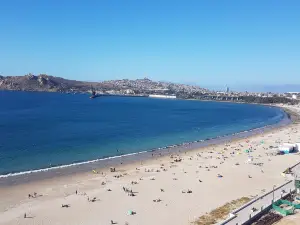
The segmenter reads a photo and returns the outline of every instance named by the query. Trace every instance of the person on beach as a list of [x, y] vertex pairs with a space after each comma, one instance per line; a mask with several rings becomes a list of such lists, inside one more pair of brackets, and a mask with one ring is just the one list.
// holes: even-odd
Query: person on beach
[[27, 218], [27, 216], [25, 212], [24, 214], [24, 218]]

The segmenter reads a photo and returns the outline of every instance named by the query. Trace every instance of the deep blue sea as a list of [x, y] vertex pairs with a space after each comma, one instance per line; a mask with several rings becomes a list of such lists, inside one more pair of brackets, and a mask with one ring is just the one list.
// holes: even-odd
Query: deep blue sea
[[138, 97], [101, 97], [90, 100], [88, 95], [80, 94], [41, 93], [27, 92], [0, 92], [0, 174], [5, 174], [79, 162], [123, 154], [133, 153], [160, 147], [235, 133], [276, 123], [285, 116], [280, 109], [266, 106], [217, 102], [208, 102], [146, 98]]

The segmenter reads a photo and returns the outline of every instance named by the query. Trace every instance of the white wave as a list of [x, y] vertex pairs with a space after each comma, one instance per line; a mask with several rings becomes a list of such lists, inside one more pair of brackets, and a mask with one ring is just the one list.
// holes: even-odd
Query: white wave
[[[283, 118], [282, 120], [274, 124], [266, 125], [265, 126], [251, 129], [238, 132], [231, 134], [223, 135], [212, 138], [209, 138], [204, 140], [200, 140], [188, 142], [184, 142], [184, 143], [166, 146], [147, 151], [143, 151], [134, 153], [129, 153], [124, 155], [114, 156], [87, 161], [82, 162], [74, 163], [58, 166], [57, 166], [41, 169], [32, 170], [20, 172], [6, 174], [4, 175], [0, 175], [0, 179], [3, 178], [28, 174], [34, 173], [43, 172], [65, 168], [87, 164], [106, 160], [113, 159], [135, 155], [144, 153], [151, 152], [158, 150], [186, 146], [184, 145], [189, 145], [195, 143], [203, 142], [207, 141], [216, 140], [232, 136], [235, 136], [243, 133], [254, 132], [258, 130], [263, 130], [267, 128], [276, 126], [280, 126], [283, 121]], [[291, 120], [289, 120], [290, 124]]]
[[141, 151], [141, 152], [125, 154], [123, 155], [107, 157], [108, 158], [103, 158], [87, 161], [82, 162], [74, 163], [63, 165], [46, 168], [33, 170], [25, 171], [21, 172], [11, 173], [3, 175], [0, 175], [0, 179], [3, 178], [14, 176], [18, 176], [28, 174], [42, 172], [59, 169], [66, 168], [74, 166], [76, 166], [93, 163], [106, 160], [119, 158], [124, 157], [126, 157], [139, 154], [145, 153], [148, 151]]

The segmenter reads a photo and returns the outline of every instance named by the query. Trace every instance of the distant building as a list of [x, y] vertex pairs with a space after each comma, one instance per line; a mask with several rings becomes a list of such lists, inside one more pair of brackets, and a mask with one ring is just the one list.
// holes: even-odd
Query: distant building
[[297, 95], [295, 94], [293, 94], [292, 97], [292, 99], [297, 99]]
[[123, 93], [128, 94], [134, 94], [134, 91], [130, 89], [127, 89], [123, 91], [125, 92]]
[[229, 91], [229, 87], [226, 87], [226, 93], [229, 93], [230, 89]]
[[176, 96], [174, 95], [163, 95], [151, 94], [153, 95], [149, 95], [149, 97], [154, 98], [165, 98], [172, 99], [176, 99]]

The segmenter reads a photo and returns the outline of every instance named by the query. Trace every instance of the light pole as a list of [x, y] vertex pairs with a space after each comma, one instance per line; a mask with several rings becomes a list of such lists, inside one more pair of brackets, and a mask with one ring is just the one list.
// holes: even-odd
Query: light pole
[[276, 185], [273, 185], [273, 198], [272, 203], [274, 203], [274, 194]]

